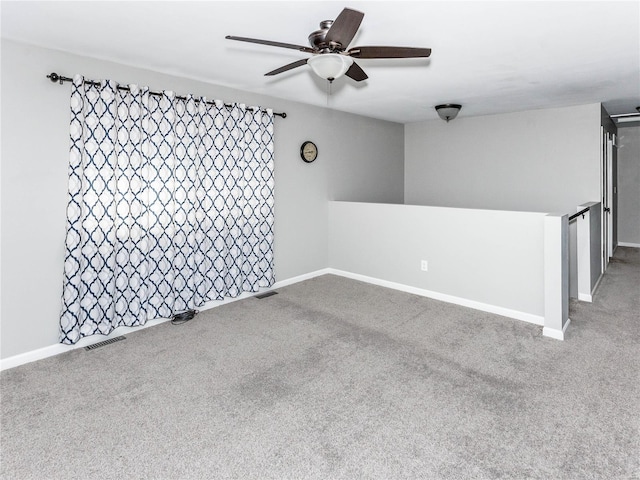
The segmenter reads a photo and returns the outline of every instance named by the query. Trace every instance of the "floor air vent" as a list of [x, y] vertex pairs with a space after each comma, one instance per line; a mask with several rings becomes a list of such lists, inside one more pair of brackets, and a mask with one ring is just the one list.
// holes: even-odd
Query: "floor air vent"
[[113, 338], [84, 347], [86, 351], [96, 349], [100, 347], [108, 345], [125, 339], [127, 338], [124, 336], [119, 336]]
[[262, 294], [257, 295], [256, 294], [254, 298], [259, 299], [263, 299], [277, 294], [279, 292], [273, 291], [269, 291]]

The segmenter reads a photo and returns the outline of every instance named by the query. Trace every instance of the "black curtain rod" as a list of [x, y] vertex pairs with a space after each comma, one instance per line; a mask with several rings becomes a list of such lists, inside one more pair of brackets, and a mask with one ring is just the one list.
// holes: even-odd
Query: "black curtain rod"
[[[58, 74], [54, 72], [46, 76], [48, 78], [54, 83], [64, 84], [64, 82], [73, 81], [73, 79], [65, 76], [58, 75]], [[101, 82], [96, 81], [92, 80], [84, 80], [84, 83], [94, 86], [100, 86]], [[286, 112], [274, 112], [273, 114], [282, 118], [286, 118], [287, 116]], [[117, 88], [124, 91], [130, 91], [130, 88], [127, 86], [118, 85]], [[150, 91], [149, 92], [151, 95], [160, 96], [164, 94], [160, 92]], [[185, 96], [177, 96], [175, 97], [182, 100], [186, 100]], [[232, 107], [234, 105], [227, 104], [223, 104], [228, 108]], [[214, 105], [214, 102], [205, 102], [208, 104]], [[251, 107], [246, 109], [250, 111], [254, 111]], [[195, 99], [196, 103], [201, 100]]]

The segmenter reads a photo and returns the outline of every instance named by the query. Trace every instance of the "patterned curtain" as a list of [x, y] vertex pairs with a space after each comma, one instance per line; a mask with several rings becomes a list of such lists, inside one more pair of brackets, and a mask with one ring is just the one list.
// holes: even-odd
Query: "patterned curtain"
[[227, 108], [221, 100], [208, 104], [204, 98], [177, 98], [173, 92], [166, 91], [160, 96], [151, 94], [147, 88], [130, 85], [128, 91], [111, 81], [103, 81], [99, 87], [85, 84], [81, 76], [75, 76], [71, 96], [69, 188], [60, 342], [71, 344], [86, 336], [109, 333], [117, 327], [143, 325], [148, 319], [172, 317], [176, 313], [201, 306], [208, 301], [238, 296], [244, 291], [254, 292], [274, 284], [273, 261], [274, 180], [273, 171], [273, 111], [236, 104]]

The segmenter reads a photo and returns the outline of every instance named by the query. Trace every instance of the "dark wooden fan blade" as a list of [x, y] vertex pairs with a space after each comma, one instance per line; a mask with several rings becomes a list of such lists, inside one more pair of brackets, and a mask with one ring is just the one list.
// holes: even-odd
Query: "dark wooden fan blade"
[[304, 65], [307, 63], [307, 59], [302, 59], [291, 63], [274, 70], [269, 72], [264, 75], [267, 76], [271, 76], [279, 74], [284, 72]]
[[368, 78], [367, 74], [363, 71], [361, 67], [354, 62], [350, 67], [345, 74], [347, 76], [358, 82], [361, 81], [365, 80]]
[[325, 41], [328, 45], [331, 42], [338, 42], [344, 50], [350, 43], [355, 35], [361, 23], [364, 16], [364, 13], [351, 9], [345, 8], [337, 17], [328, 31], [325, 37]]
[[232, 36], [228, 35], [224, 38], [239, 41], [259, 44], [279, 47], [293, 49], [309, 53], [317, 53], [313, 48], [292, 44], [272, 41], [242, 37]]
[[428, 48], [403, 47], [381, 46], [363, 46], [361, 47], [354, 47], [347, 52], [349, 55], [355, 58], [372, 59], [381, 58], [408, 58], [429, 57], [432, 49]]

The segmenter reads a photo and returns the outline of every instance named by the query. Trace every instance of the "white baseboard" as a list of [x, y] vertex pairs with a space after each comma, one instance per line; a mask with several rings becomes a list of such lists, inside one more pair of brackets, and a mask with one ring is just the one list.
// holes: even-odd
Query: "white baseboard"
[[565, 336], [565, 333], [569, 325], [571, 320], [567, 318], [567, 321], [564, 326], [562, 330], [550, 328], [551, 327], [543, 327], [543, 335], [552, 338], [563, 341]]
[[316, 277], [327, 274], [332, 273], [330, 268], [325, 268], [319, 270], [287, 279], [282, 281], [276, 282], [272, 288], [273, 289], [284, 287], [293, 284]]
[[0, 371], [12, 368], [35, 361], [67, 352], [80, 347], [75, 345], [72, 346], [60, 344], [56, 344], [34, 350], [25, 353], [12, 356], [4, 359], [0, 359]]
[[538, 325], [544, 325], [544, 317], [537, 315], [497, 306], [455, 296], [388, 281], [353, 273], [330, 268], [327, 273], [331, 273], [353, 279], [393, 289], [426, 297], [483, 311], [500, 315]]
[[[260, 292], [246, 292], [234, 298], [229, 298], [219, 301], [212, 301], [199, 308], [199, 311], [203, 311], [257, 295], [266, 291], [280, 288], [319, 276], [327, 274], [333, 274], [385, 287], [479, 310], [500, 315], [538, 325], [544, 325], [544, 317], [450, 295], [366, 276], [330, 268], [326, 268], [277, 282], [272, 286]], [[84, 338], [73, 345], [56, 344], [0, 360], [0, 371], [84, 347], [128, 333], [160, 324], [170, 319], [156, 319], [148, 321], [145, 325], [136, 327], [119, 327], [107, 336], [99, 335]]]
[[617, 246], [624, 247], [640, 248], [640, 244], [636, 243], [622, 242], [618, 242]]
[[[147, 321], [144, 326], [128, 327], [120, 327], [111, 332], [109, 335], [95, 335], [83, 338], [73, 345], [67, 345], [58, 343], [45, 347], [2, 359], [0, 359], [0, 371], [71, 351], [78, 348], [82, 348], [119, 336], [163, 323], [170, 319], [155, 319]], [[203, 311], [257, 295], [265, 291], [272, 290], [303, 281], [318, 276], [328, 273], [328, 269], [324, 269], [294, 277], [281, 281], [277, 282], [271, 287], [266, 288], [259, 292], [245, 292], [237, 297], [231, 298], [226, 298], [222, 300], [209, 302], [197, 310]]]
[[603, 274], [600, 274], [593, 288], [592, 289], [590, 294], [580, 293], [578, 293], [578, 300], [586, 302], [592, 303], [595, 295], [595, 293], [603, 277]]
[[62, 344], [58, 343], [3, 359], [0, 359], [0, 371], [36, 361], [80, 348], [88, 346], [116, 337], [132, 332], [151, 327], [168, 321], [170, 319], [154, 319], [146, 322], [145, 325], [133, 327], [119, 327], [113, 331], [108, 335], [94, 335], [80, 339], [76, 344], [70, 345]]
[[270, 287], [263, 288], [258, 292], [244, 292], [236, 297], [225, 298], [222, 300], [216, 300], [208, 302], [203, 306], [198, 308], [198, 311], [204, 311], [221, 306], [223, 305], [259, 295], [267, 291], [273, 290], [280, 288], [325, 274], [327, 270], [317, 270], [319, 271], [312, 272], [276, 282]]
[[592, 287], [591, 295], [590, 295], [592, 299], [595, 295], [595, 293], [604, 275], [601, 273], [596, 282], [593, 288]]

